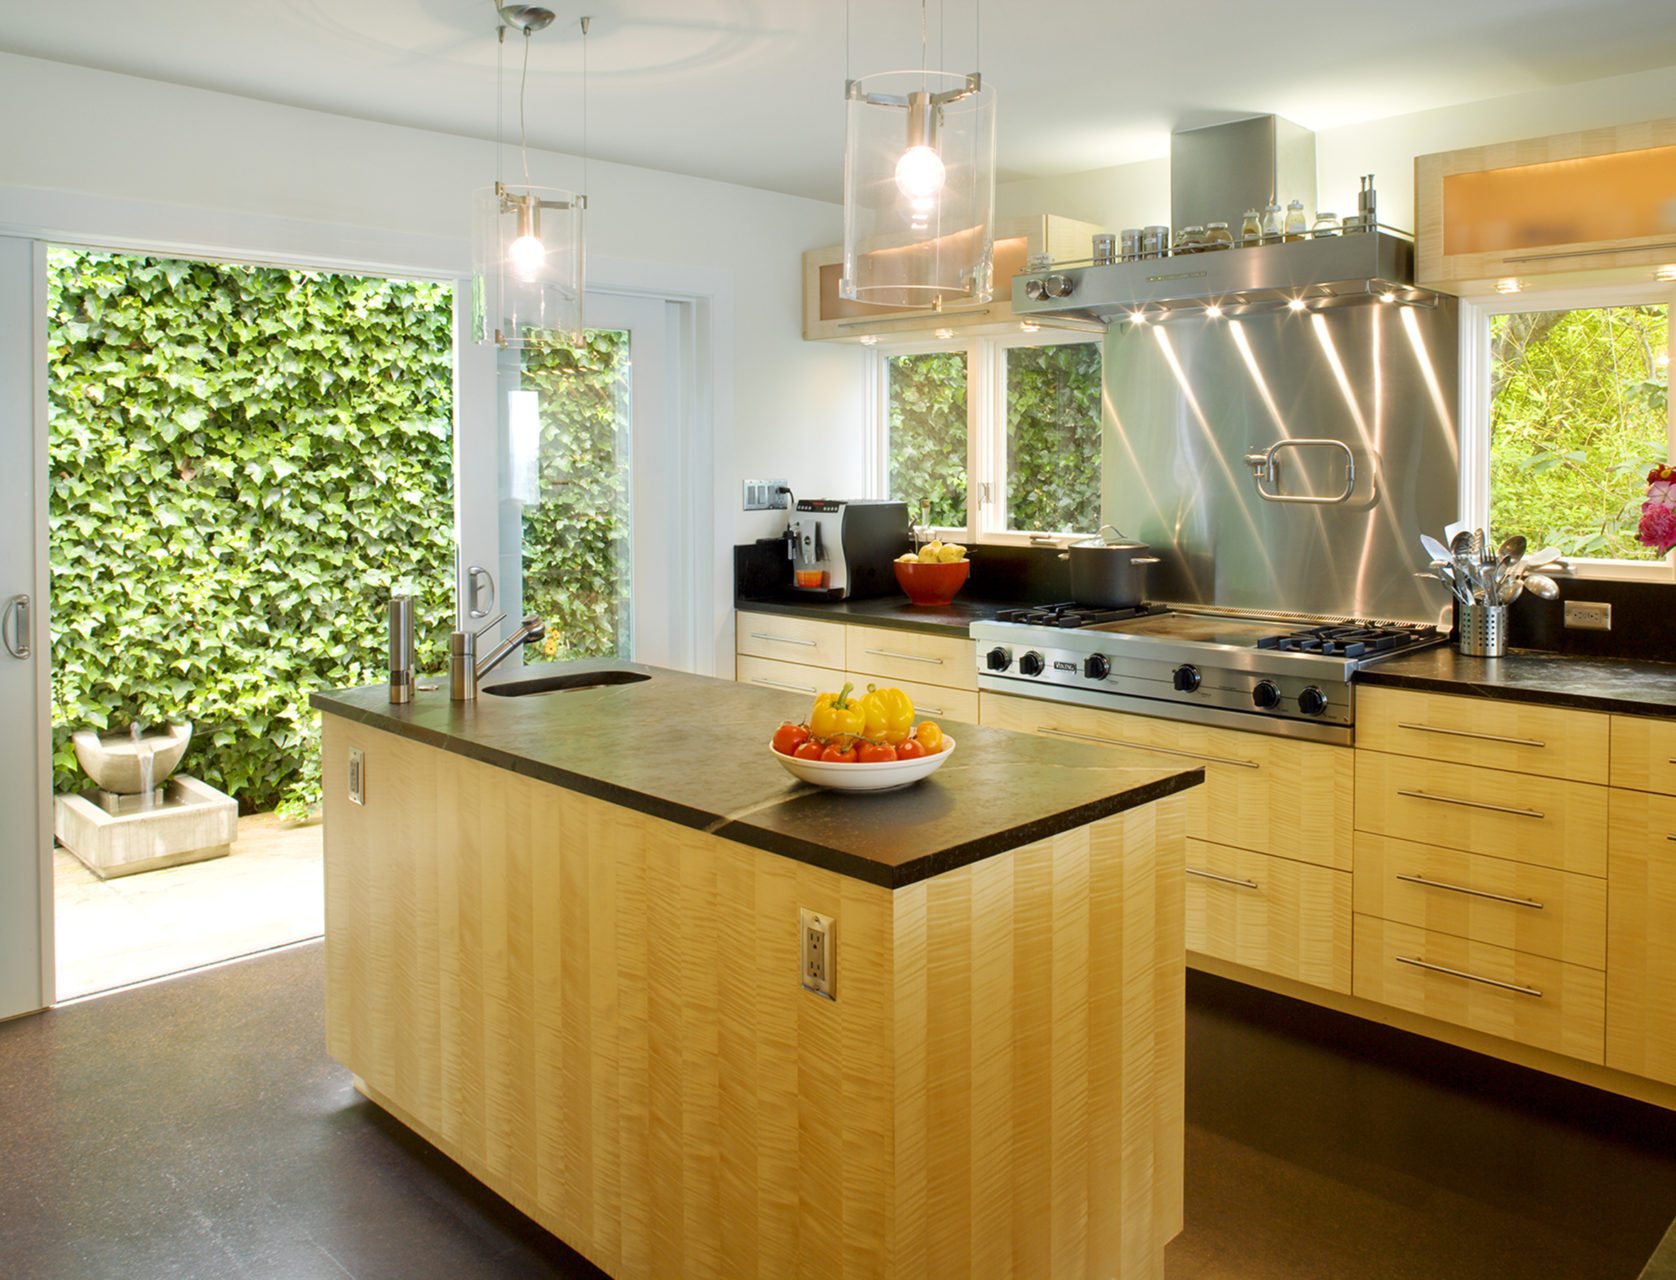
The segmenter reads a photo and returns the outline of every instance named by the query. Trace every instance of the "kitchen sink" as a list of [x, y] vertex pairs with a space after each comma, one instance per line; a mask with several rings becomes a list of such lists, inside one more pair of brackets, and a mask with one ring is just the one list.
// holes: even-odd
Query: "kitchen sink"
[[608, 670], [591, 672], [578, 672], [538, 677], [483, 686], [482, 693], [505, 697], [518, 697], [590, 688], [631, 684], [651, 679], [648, 674], [630, 671]]

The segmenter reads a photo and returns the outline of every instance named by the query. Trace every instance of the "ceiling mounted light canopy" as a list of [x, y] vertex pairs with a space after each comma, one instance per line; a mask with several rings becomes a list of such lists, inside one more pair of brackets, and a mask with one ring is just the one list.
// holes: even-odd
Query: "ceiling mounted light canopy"
[[848, 300], [900, 307], [939, 307], [953, 301], [989, 301], [993, 295], [993, 243], [995, 94], [978, 73], [956, 74], [928, 67], [925, 2], [921, 4], [921, 69], [879, 73], [847, 80], [844, 204], [844, 254], [839, 293]]
[[[522, 33], [524, 44], [518, 108], [522, 184], [507, 184], [499, 175], [502, 134], [499, 111], [502, 92], [500, 61], [497, 50], [497, 181], [478, 192], [474, 201], [473, 331], [476, 341], [519, 348], [569, 342], [583, 331], [585, 193], [530, 183], [525, 124], [525, 95], [530, 37], [553, 22], [553, 12], [530, 4], [498, 6], [497, 42], [503, 46], [507, 28]], [[580, 20], [583, 42], [583, 166], [586, 174], [587, 16]]]

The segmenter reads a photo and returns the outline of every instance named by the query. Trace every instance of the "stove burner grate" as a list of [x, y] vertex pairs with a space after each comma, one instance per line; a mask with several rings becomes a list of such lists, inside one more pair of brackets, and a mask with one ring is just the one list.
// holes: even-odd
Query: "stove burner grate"
[[1120, 621], [1166, 613], [1168, 609], [1162, 605], [1147, 603], [1125, 609], [1102, 609], [1073, 602], [1063, 602], [1002, 610], [997, 615], [997, 621], [1070, 629], [1093, 625]]
[[1258, 639], [1257, 648], [1317, 654], [1331, 657], [1354, 658], [1387, 653], [1438, 640], [1441, 636], [1435, 627], [1396, 627], [1353, 623], [1341, 625], [1326, 625]]

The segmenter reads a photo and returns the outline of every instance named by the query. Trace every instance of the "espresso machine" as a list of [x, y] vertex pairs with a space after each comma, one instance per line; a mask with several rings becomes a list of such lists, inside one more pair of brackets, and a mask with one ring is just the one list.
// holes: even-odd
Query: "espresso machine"
[[899, 590], [892, 567], [894, 559], [909, 549], [911, 538], [907, 504], [902, 501], [798, 499], [786, 534], [793, 566], [793, 588], [798, 594], [825, 599], [867, 598], [891, 594]]

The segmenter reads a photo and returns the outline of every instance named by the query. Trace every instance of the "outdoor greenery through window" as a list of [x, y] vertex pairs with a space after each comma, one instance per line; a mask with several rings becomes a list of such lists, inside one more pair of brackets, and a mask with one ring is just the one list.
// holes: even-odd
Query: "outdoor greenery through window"
[[[1101, 433], [1101, 344], [1097, 341], [1048, 342], [984, 336], [960, 350], [883, 355], [886, 496], [908, 502], [912, 519], [942, 528], [969, 529], [979, 533], [1095, 531], [1099, 524]], [[969, 398], [981, 386], [995, 389], [979, 401], [981, 418], [968, 418]], [[978, 474], [968, 474], [968, 456], [977, 457]], [[969, 421], [980, 437], [969, 451]]]
[[1491, 317], [1491, 525], [1497, 536], [1524, 533], [1532, 547], [1551, 544], [1572, 557], [1656, 560], [1656, 551], [1638, 542], [1637, 529], [1647, 470], [1669, 454], [1668, 381], [1669, 317], [1666, 305], [1636, 305], [1508, 314]]
[[965, 351], [956, 351], [886, 356], [888, 496], [906, 502], [913, 521], [943, 527], [964, 527], [967, 523], [968, 358]]
[[1093, 533], [1099, 525], [1101, 434], [1101, 346], [1097, 341], [1006, 348], [1006, 527], [1015, 530]]

